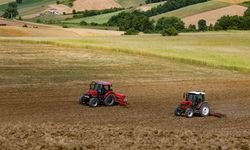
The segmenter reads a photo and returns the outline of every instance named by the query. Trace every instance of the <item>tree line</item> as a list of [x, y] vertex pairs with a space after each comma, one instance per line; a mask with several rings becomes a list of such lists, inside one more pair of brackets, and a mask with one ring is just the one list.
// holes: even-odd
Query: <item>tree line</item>
[[111, 17], [107, 24], [109, 26], [115, 26], [119, 27], [119, 30], [125, 31], [129, 34], [132, 34], [140, 32], [151, 33], [161, 33], [164, 35], [171, 35], [169, 34], [174, 33], [173, 35], [178, 35], [175, 33], [181, 32], [188, 32], [209, 31], [228, 30], [232, 29], [237, 30], [250, 30], [250, 8], [248, 8], [245, 12], [244, 16], [224, 16], [217, 20], [217, 21], [214, 26], [213, 24], [207, 25], [207, 24], [206, 20], [202, 19], [198, 21], [198, 26], [190, 24], [186, 29], [184, 23], [180, 18], [176, 17], [164, 17], [160, 18], [156, 23], [154, 20], [150, 20], [150, 18], [143, 12], [136, 10], [132, 12], [123, 12], [115, 16]]

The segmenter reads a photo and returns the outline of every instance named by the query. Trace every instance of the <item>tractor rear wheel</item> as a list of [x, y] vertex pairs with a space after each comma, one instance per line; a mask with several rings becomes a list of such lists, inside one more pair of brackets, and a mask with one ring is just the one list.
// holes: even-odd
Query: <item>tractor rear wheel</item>
[[110, 106], [114, 105], [114, 104], [116, 100], [116, 99], [115, 95], [111, 94], [109, 95], [105, 98], [103, 102], [105, 104], [103, 105]]
[[202, 105], [199, 110], [199, 114], [203, 117], [205, 117], [209, 115], [210, 110], [209, 106], [205, 103], [203, 104]]
[[89, 101], [89, 103], [88, 103], [90, 107], [97, 107], [99, 104], [99, 99], [95, 98], [91, 98]]
[[178, 106], [175, 110], [175, 115], [177, 116], [181, 116], [182, 112], [180, 108]]
[[194, 113], [193, 109], [191, 108], [187, 108], [185, 112], [185, 116], [189, 118], [193, 117]]

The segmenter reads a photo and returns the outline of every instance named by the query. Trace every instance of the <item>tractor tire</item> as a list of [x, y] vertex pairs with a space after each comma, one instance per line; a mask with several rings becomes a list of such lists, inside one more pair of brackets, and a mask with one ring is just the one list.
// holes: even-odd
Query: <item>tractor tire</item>
[[84, 104], [84, 95], [80, 96], [79, 100], [79, 104]]
[[175, 110], [175, 115], [177, 116], [181, 116], [182, 114], [182, 112], [180, 108], [178, 106]]
[[205, 104], [202, 104], [199, 110], [199, 114], [203, 117], [204, 117], [208, 116], [210, 112], [210, 108], [209, 108], [208, 104], [204, 103]]
[[114, 104], [116, 100], [116, 99], [115, 95], [111, 94], [109, 95], [105, 98], [103, 102], [105, 104], [103, 105], [110, 106], [114, 105]]
[[193, 109], [191, 108], [187, 108], [185, 112], [185, 116], [188, 118], [189, 118], [193, 117], [194, 113]]
[[97, 107], [99, 104], [99, 99], [97, 98], [92, 98], [88, 101], [90, 102], [88, 103], [90, 107]]

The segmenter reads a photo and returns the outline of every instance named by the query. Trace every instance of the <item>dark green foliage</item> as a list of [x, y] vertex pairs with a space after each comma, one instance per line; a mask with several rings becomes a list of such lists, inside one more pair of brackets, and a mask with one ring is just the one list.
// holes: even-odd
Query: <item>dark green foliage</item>
[[249, 30], [250, 28], [250, 16], [224, 16], [222, 17], [216, 22], [215, 27], [216, 30], [233, 30], [231, 29], [237, 30], [235, 29], [244, 30]]
[[86, 17], [99, 15], [103, 14], [110, 13], [118, 11], [123, 10], [123, 8], [110, 8], [112, 9], [97, 10], [89, 10], [76, 12], [73, 16], [73, 18], [81, 18]]
[[196, 31], [196, 27], [197, 26], [190, 24], [188, 28], [185, 30], [188, 32], [196, 32], [197, 30]]
[[36, 20], [37, 23], [41, 23], [41, 20], [39, 19]]
[[123, 12], [115, 16], [111, 17], [107, 24], [110, 26], [115, 26], [119, 27], [119, 30], [125, 31], [131, 29], [137, 30], [138, 31], [147, 32], [151, 32], [154, 30], [154, 26], [153, 24], [154, 22], [149, 20], [149, 17], [145, 16], [144, 13], [138, 11], [134, 11], [130, 13], [124, 12]]
[[22, 17], [20, 16], [19, 15], [18, 20], [22, 20]]
[[198, 21], [198, 30], [201, 31], [206, 31], [207, 29], [207, 27], [206, 20], [202, 19]]
[[3, 17], [6, 18], [12, 19], [16, 17], [18, 14], [17, 7], [17, 3], [16, 2], [12, 2], [8, 4], [8, 8], [4, 11]]
[[56, 4], [59, 5], [60, 3], [60, 1], [56, 1]]
[[247, 7], [250, 7], [250, 1], [246, 1], [241, 4]]
[[162, 17], [164, 18], [160, 18], [157, 23], [156, 26], [156, 31], [162, 31], [164, 29], [170, 28], [174, 27], [176, 30], [181, 31], [184, 29], [184, 23], [180, 18], [174, 17]]
[[21, 4], [22, 2], [22, 0], [16, 0], [16, 3]]
[[171, 11], [187, 6], [199, 3], [206, 2], [209, 0], [168, 0], [162, 5], [160, 5], [151, 9], [144, 13], [149, 17], [153, 16], [167, 12]]
[[161, 36], [177, 36], [178, 35], [178, 31], [173, 27], [169, 28], [162, 30], [161, 34], [163, 35]]
[[167, 0], [146, 0], [145, 3], [147, 4], [151, 3], [155, 3], [165, 1]]
[[61, 26], [64, 28], [70, 28], [66, 25]]
[[244, 12], [244, 16], [250, 16], [250, 7]]
[[130, 29], [129, 29], [123, 34], [126, 35], [136, 35], [140, 32], [132, 28]]
[[72, 11], [72, 14], [76, 14], [76, 10], [74, 8]]
[[64, 2], [63, 3], [68, 6], [70, 7], [74, 6], [73, 5], [74, 0], [64, 0]]
[[210, 24], [208, 27], [209, 32], [210, 31], [214, 31], [214, 27], [213, 24]]
[[81, 26], [88, 25], [88, 23], [83, 20], [83, 21], [80, 22], [80, 24]]

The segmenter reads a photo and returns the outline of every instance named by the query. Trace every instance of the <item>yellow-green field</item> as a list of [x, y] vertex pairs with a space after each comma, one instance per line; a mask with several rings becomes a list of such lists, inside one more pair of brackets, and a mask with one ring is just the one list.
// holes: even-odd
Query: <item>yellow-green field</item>
[[[102, 37], [88, 37], [73, 39], [49, 39], [51, 40], [43, 39], [16, 39], [16, 42], [43, 43], [55, 45], [61, 45], [71, 47], [75, 47], [91, 49], [99, 49], [105, 51], [120, 51], [126, 53], [146, 56], [159, 57], [173, 60], [186, 63], [204, 66], [234, 70], [246, 72], [250, 72], [250, 31], [229, 31], [227, 32], [218, 32], [196, 33], [186, 33], [176, 37], [163, 37], [159, 35], [146, 35], [130, 36]], [[0, 39], [3, 40], [7, 39]]]

